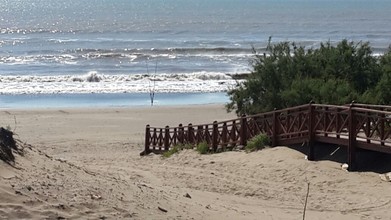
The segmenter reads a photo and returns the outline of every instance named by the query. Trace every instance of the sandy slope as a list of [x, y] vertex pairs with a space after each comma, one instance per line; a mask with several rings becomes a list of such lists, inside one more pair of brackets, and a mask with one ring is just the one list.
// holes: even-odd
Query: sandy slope
[[142, 148], [143, 130], [146, 123], [160, 126], [191, 122], [199, 123], [230, 118], [233, 116], [226, 114], [221, 106], [199, 106], [135, 109], [83, 109], [19, 111], [0, 111], [0, 124], [9, 124], [14, 127], [14, 114], [17, 119], [16, 131], [20, 138], [33, 146], [25, 148], [25, 157], [17, 157], [16, 169], [0, 162], [0, 219], [40, 219], [44, 218], [55, 219], [116, 219], [120, 218], [143, 219], [302, 219], [302, 212], [308, 181], [310, 186], [306, 219], [391, 219], [391, 183], [381, 181], [378, 175], [378, 170], [372, 171], [349, 173], [340, 169], [340, 163], [321, 156], [318, 162], [305, 161], [302, 146], [295, 149], [284, 147], [272, 148], [253, 153], [237, 152], [229, 152], [211, 155], [200, 155], [189, 149], [166, 159], [156, 155], [142, 157], [138, 155]]

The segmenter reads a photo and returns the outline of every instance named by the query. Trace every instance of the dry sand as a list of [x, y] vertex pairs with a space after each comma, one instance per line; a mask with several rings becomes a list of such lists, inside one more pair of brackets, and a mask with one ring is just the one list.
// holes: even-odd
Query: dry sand
[[200, 155], [191, 150], [186, 150], [165, 159], [158, 155], [140, 157], [146, 124], [157, 126], [205, 123], [232, 118], [234, 115], [226, 113], [222, 105], [196, 105], [183, 107], [163, 107], [120, 109], [67, 109], [45, 110], [0, 110], [0, 125], [16, 128], [17, 137], [32, 146], [25, 148], [25, 157], [17, 156], [15, 168], [0, 162], [0, 219], [161, 219], [302, 219], [307, 183], [310, 184], [306, 219], [391, 219], [391, 183], [382, 181], [376, 168], [361, 172], [347, 172], [341, 169], [341, 162], [323, 157], [317, 162], [306, 161], [302, 152], [304, 147], [293, 148], [277, 147], [251, 153], [239, 152], [231, 152], [209, 155]]

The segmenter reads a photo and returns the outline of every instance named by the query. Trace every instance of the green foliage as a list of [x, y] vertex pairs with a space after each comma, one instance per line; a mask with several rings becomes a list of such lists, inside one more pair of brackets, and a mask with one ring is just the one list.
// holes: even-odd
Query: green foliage
[[206, 142], [202, 142], [198, 144], [196, 148], [197, 152], [199, 152], [201, 154], [205, 154], [209, 153], [209, 146]]
[[174, 146], [167, 151], [162, 154], [162, 155], [164, 158], [168, 158], [172, 156], [173, 154], [177, 153], [182, 150], [182, 147], [178, 145], [176, 145]]
[[317, 103], [328, 104], [345, 104], [355, 100], [361, 102], [377, 104], [391, 104], [391, 54], [391, 49], [382, 56], [373, 56], [369, 43], [356, 43], [343, 40], [334, 47], [330, 42], [322, 43], [315, 49], [308, 49], [289, 42], [283, 42], [272, 45], [270, 39], [266, 54], [259, 54], [254, 50], [254, 57], [252, 61], [253, 70], [249, 77], [243, 82], [238, 84], [228, 92], [231, 101], [225, 106], [229, 112], [235, 110], [238, 115], [245, 114], [251, 114], [289, 107], [308, 103], [312, 100]]
[[391, 47], [388, 52], [382, 56], [380, 61], [382, 73], [383, 73], [380, 80], [377, 84], [375, 88], [375, 91], [373, 95], [376, 96], [377, 102], [376, 104], [380, 104], [387, 105], [391, 103]]
[[182, 145], [181, 147], [182, 151], [184, 149], [194, 149], [194, 145], [190, 144], [184, 144], [186, 145]]
[[255, 136], [248, 141], [246, 146], [245, 149], [248, 152], [250, 152], [258, 150], [263, 149], [267, 146], [270, 145], [270, 138], [265, 134], [260, 134], [256, 136]]
[[[183, 144], [185, 145], [180, 144], [172, 147], [167, 151], [162, 154], [162, 157], [167, 158], [168, 158], [177, 153], [185, 149], [194, 149], [195, 147], [194, 145], [190, 144]], [[197, 151], [201, 154], [206, 154], [210, 152], [209, 147], [209, 145], [205, 142], [200, 142], [196, 147], [196, 151]]]

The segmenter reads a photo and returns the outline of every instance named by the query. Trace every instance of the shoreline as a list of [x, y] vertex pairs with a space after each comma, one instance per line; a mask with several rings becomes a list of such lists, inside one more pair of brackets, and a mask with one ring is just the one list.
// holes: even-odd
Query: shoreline
[[[45, 109], [68, 108], [122, 108], [145, 107], [151, 106], [150, 93], [100, 93], [78, 94], [71, 94], [42, 94], [6, 95], [0, 95], [0, 110], [11, 109]], [[227, 94], [224, 92], [218, 92], [214, 93], [155, 93], [154, 100], [154, 106], [169, 106], [215, 104], [222, 104], [229, 101]]]

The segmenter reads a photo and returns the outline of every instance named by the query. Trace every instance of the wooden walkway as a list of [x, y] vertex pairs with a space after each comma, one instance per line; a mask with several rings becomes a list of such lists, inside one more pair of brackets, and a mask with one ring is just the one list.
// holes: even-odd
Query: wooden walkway
[[216, 121], [210, 124], [196, 125], [191, 124], [184, 126], [181, 124], [177, 127], [173, 127], [157, 128], [146, 125], [145, 142], [145, 149], [140, 155], [148, 154], [152, 152], [157, 153], [161, 153], [169, 150], [172, 146], [189, 144], [196, 145], [201, 142], [205, 142], [209, 144], [211, 150], [216, 151], [219, 149], [232, 148], [238, 145], [245, 145], [249, 139], [261, 133], [267, 134], [272, 141], [272, 146], [283, 145], [289, 145], [303, 143], [307, 143], [308, 147], [308, 160], [314, 160], [315, 143], [319, 142], [339, 145], [348, 147], [347, 162], [349, 166], [349, 170], [354, 170], [356, 166], [356, 151], [358, 148], [388, 153], [391, 153], [391, 106], [353, 104], [341, 106], [315, 104], [311, 103], [305, 105], [248, 116], [243, 115], [242, 117], [231, 120], [218, 122]]

